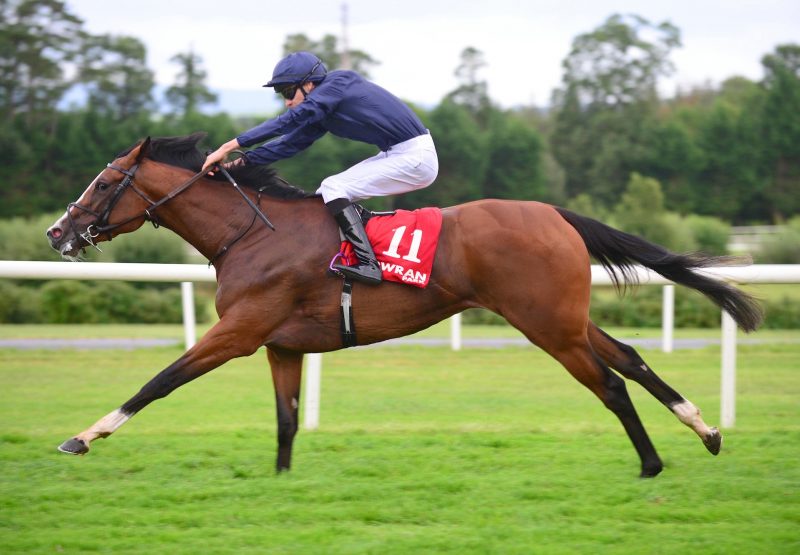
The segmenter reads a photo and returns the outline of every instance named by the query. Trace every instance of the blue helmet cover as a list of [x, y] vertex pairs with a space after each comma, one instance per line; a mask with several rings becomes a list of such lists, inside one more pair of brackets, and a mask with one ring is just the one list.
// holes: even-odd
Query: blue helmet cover
[[301, 51], [290, 54], [278, 62], [275, 67], [273, 72], [272, 79], [263, 87], [273, 87], [286, 84], [297, 84], [308, 81], [317, 82], [322, 80], [327, 73], [327, 69], [318, 57], [310, 52]]

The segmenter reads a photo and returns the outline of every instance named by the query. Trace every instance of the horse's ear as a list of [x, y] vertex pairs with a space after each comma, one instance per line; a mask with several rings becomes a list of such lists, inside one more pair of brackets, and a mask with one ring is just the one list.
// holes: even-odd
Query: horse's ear
[[143, 160], [143, 158], [147, 156], [150, 147], [151, 141], [151, 137], [148, 136], [141, 144], [136, 158], [136, 162], [139, 163]]

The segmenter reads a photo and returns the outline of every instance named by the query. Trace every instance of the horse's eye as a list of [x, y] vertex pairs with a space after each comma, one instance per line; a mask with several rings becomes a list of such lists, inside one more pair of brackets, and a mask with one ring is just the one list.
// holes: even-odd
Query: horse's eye
[[101, 181], [96, 184], [96, 190], [101, 191], [102, 191], [106, 190], [109, 186], [110, 185], [106, 182]]

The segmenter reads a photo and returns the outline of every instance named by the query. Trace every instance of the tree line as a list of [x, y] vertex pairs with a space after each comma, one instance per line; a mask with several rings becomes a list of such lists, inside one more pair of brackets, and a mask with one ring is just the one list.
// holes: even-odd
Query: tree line
[[[563, 78], [547, 109], [525, 107], [503, 110], [492, 101], [480, 71], [488, 63], [477, 48], [465, 48], [455, 70], [460, 85], [431, 109], [414, 107], [434, 135], [440, 159], [440, 174], [434, 186], [403, 196], [371, 201], [373, 207], [383, 209], [452, 204], [487, 197], [539, 200], [568, 206], [592, 216], [625, 218], [620, 208], [638, 189], [656, 198], [668, 212], [714, 216], [735, 223], [779, 223], [799, 213], [800, 187], [800, 45], [782, 44], [762, 57], [763, 79], [756, 81], [734, 76], [717, 86], [700, 86], [663, 99], [657, 91], [658, 80], [672, 73], [670, 53], [681, 45], [680, 31], [668, 22], [652, 23], [640, 17], [612, 15], [595, 29], [575, 38], [563, 65]], [[214, 147], [272, 114], [237, 117], [224, 113], [209, 113], [217, 98], [208, 87], [201, 57], [189, 50], [173, 57], [179, 75], [165, 93], [166, 112], [155, 101], [153, 72], [146, 65], [146, 46], [133, 36], [90, 35], [64, 2], [53, 0], [0, 0], [0, 217], [27, 216], [60, 209], [79, 194], [110, 158], [142, 137], [181, 135], [200, 130], [208, 132], [207, 147]], [[288, 182], [313, 191], [321, 180], [374, 153], [372, 147], [327, 136], [305, 152], [275, 165]], [[346, 65], [366, 74], [378, 62], [362, 51], [341, 52], [335, 36], [328, 35], [317, 41], [296, 33], [285, 38], [285, 52], [303, 49], [317, 53], [331, 70]], [[64, 107], [65, 98], [77, 86], [86, 94], [84, 105]]]

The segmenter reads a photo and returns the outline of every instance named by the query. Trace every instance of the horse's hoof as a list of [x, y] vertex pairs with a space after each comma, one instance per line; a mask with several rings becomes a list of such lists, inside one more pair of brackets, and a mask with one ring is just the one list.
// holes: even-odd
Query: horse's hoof
[[640, 478], [652, 478], [658, 475], [663, 469], [663, 464], [659, 461], [656, 463], [652, 463], [644, 465], [643, 466], [640, 474]]
[[75, 438], [71, 438], [60, 445], [57, 449], [61, 452], [74, 455], [82, 455], [86, 454], [89, 450], [89, 446], [82, 440]]
[[710, 453], [716, 456], [720, 452], [722, 443], [722, 436], [717, 427], [712, 427], [710, 433], [703, 438], [703, 443]]

